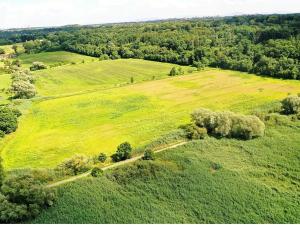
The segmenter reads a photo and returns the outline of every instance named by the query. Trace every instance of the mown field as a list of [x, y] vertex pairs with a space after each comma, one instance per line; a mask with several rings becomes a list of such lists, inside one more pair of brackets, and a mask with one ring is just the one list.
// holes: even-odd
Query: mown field
[[[277, 124], [267, 124], [265, 137], [248, 141], [209, 138], [189, 143], [183, 146], [158, 154], [155, 163], [141, 162], [112, 171], [106, 172], [102, 178], [88, 178], [68, 184], [59, 188], [59, 198], [56, 204], [48, 210], [43, 212], [33, 223], [300, 223], [300, 199], [299, 195], [300, 187], [299, 173], [300, 137], [300, 123], [291, 121], [283, 116], [277, 120]], [[214, 164], [219, 164], [220, 169], [215, 169]]]
[[48, 66], [53, 67], [55, 67], [67, 64], [74, 63], [91, 62], [92, 60], [96, 60], [98, 59], [92, 57], [81, 55], [74, 53], [62, 51], [59, 51], [55, 52], [45, 52], [34, 54], [21, 54], [18, 58], [21, 62], [23, 66], [29, 68], [32, 63], [35, 62], [42, 62]]
[[[37, 72], [37, 84], [39, 95], [49, 98], [38, 98], [30, 105], [26, 107], [25, 115], [21, 118], [18, 131], [4, 139], [1, 144], [1, 149], [6, 169], [22, 168], [53, 167], [65, 159], [77, 153], [92, 155], [102, 152], [111, 154], [121, 142], [128, 141], [136, 147], [146, 144], [175, 129], [179, 126], [189, 121], [189, 114], [196, 108], [205, 107], [215, 110], [228, 110], [245, 113], [251, 112], [254, 108], [285, 97], [289, 93], [300, 93], [300, 86], [298, 81], [283, 81], [236, 72], [213, 69], [172, 78], [166, 77], [173, 65], [154, 62], [148, 62], [141, 60], [119, 60], [115, 61], [95, 62], [77, 65], [69, 65]], [[138, 83], [130, 85], [122, 86], [129, 82], [132, 76]], [[156, 79], [162, 79], [152, 81], [154, 75]]]

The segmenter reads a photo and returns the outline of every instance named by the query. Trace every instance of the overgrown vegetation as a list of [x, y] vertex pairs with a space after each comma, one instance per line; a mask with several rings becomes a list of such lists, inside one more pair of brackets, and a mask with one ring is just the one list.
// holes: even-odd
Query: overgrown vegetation
[[32, 75], [29, 71], [19, 69], [21, 70], [17, 70], [11, 75], [12, 81], [10, 91], [13, 95], [13, 98], [18, 99], [28, 99], [33, 98], [36, 94], [36, 90], [34, 85], [34, 81], [35, 81]]
[[18, 117], [21, 116], [21, 112], [18, 110], [9, 106], [0, 106], [0, 130], [1, 134], [0, 139], [2, 135], [3, 138], [4, 136], [4, 134], [9, 134], [16, 131], [16, 130], [18, 126]]
[[[258, 137], [263, 137], [265, 130], [265, 125], [258, 117], [250, 115], [251, 116], [240, 115], [230, 112], [213, 112], [209, 110], [205, 109], [199, 109], [192, 113], [191, 118], [192, 116], [192, 122], [197, 126], [201, 128], [205, 128], [209, 134], [218, 137], [222, 138], [220, 137], [238, 138], [247, 140]], [[187, 133], [191, 137], [195, 136], [198, 137], [199, 131], [194, 127], [192, 132]]]
[[125, 160], [131, 158], [132, 148], [130, 144], [131, 143], [125, 142], [121, 144], [117, 147], [117, 149], [116, 153], [111, 156], [112, 160], [115, 162], [117, 162]]
[[0, 157], [0, 223], [11, 223], [22, 222], [26, 220], [35, 218], [42, 210], [52, 206], [56, 198], [56, 194], [54, 190], [46, 189], [43, 184], [43, 181], [35, 177], [33, 173], [26, 173], [20, 175], [14, 174], [7, 175], [4, 179], [4, 171], [2, 165], [2, 161]]

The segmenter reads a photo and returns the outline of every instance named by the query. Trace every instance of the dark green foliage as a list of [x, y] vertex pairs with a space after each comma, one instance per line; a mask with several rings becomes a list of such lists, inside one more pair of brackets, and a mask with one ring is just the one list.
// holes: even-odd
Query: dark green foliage
[[99, 177], [103, 175], [103, 170], [102, 169], [98, 167], [94, 167], [91, 172], [91, 176], [95, 177]]
[[279, 78], [292, 79], [300, 79], [299, 66], [300, 53], [299, 46], [299, 13], [289, 15], [262, 15], [196, 19], [152, 22], [146, 23], [106, 25], [96, 27], [66, 27], [57, 33], [59, 29], [34, 31], [29, 30], [24, 32], [32, 34], [25, 36], [19, 32], [0, 32], [0, 44], [2, 35], [9, 43], [22, 38], [28, 41], [24, 43], [25, 53], [33, 53], [60, 49], [96, 57], [102, 60], [124, 58], [134, 58], [173, 63], [184, 65], [194, 65], [200, 70], [207, 66], [217, 67], [255, 73]]
[[98, 157], [98, 161], [102, 163], [105, 163], [107, 159], [107, 155], [104, 153], [100, 153]]
[[231, 112], [213, 112], [209, 110], [205, 109], [196, 110], [191, 116], [194, 124], [199, 127], [206, 128], [208, 133], [212, 135], [220, 138], [225, 137], [234, 138], [238, 138], [248, 140], [256, 137], [260, 137], [264, 135], [265, 127], [264, 123], [256, 116], [247, 116], [235, 114]]
[[207, 135], [207, 129], [202, 127], [200, 127], [194, 124], [189, 124], [187, 125], [181, 126], [181, 127], [186, 133], [187, 138], [189, 139], [193, 139], [195, 140], [200, 139], [204, 139]]
[[81, 155], [77, 154], [71, 158], [66, 160], [61, 164], [58, 167], [58, 169], [64, 170], [67, 175], [75, 175], [88, 171], [90, 168], [90, 161], [88, 157], [84, 155]]
[[144, 152], [144, 156], [141, 158], [144, 160], [155, 160], [155, 158], [154, 151], [150, 149], [148, 149]]
[[4, 132], [6, 134], [12, 133], [12, 132], [16, 131], [17, 127], [18, 127], [18, 123], [17, 119], [18, 115], [19, 115], [17, 110], [14, 110], [6, 106], [0, 106], [0, 130]]
[[40, 62], [33, 62], [32, 66], [30, 68], [31, 71], [33, 71], [47, 69], [47, 67], [44, 63]]
[[55, 192], [49, 189], [47, 189], [38, 181], [32, 175], [28, 174], [26, 175], [16, 176], [12, 176], [6, 179], [3, 183], [1, 188], [2, 194], [0, 194], [0, 222], [9, 223], [18, 222], [36, 217], [43, 209], [52, 206], [56, 197]]
[[119, 145], [115, 154], [111, 156], [112, 160], [115, 162], [117, 162], [125, 160], [131, 158], [132, 147], [131, 147], [130, 143], [126, 142], [123, 143]]
[[300, 97], [298, 96], [288, 96], [288, 97], [284, 99], [281, 103], [282, 103], [282, 108], [284, 113], [289, 115], [290, 114], [296, 114], [300, 113]]
[[0, 138], [4, 138], [5, 134], [4, 131], [0, 130]]
[[5, 50], [1, 48], [0, 49], [0, 55], [3, 54], [5, 54]]
[[212, 169], [215, 170], [220, 170], [222, 167], [222, 165], [218, 163], [212, 163], [211, 166]]

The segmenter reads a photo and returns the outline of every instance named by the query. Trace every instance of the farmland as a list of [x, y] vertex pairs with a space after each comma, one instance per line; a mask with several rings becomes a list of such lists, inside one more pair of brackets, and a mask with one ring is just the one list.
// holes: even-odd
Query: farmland
[[[254, 76], [245, 73], [215, 69], [210, 69], [172, 78], [167, 76], [173, 65], [139, 60], [115, 60], [113, 61], [93, 62], [76, 65], [67, 65], [34, 73], [37, 78], [36, 85], [38, 89], [39, 97], [31, 103], [25, 104], [24, 109], [25, 115], [21, 118], [18, 131], [4, 139], [1, 148], [5, 167], [9, 169], [34, 167], [32, 168], [54, 167], [66, 158], [70, 157], [76, 153], [82, 153], [92, 155], [102, 152], [112, 154], [120, 142], [128, 141], [136, 147], [144, 145], [175, 129], [180, 125], [189, 122], [189, 115], [195, 108], [204, 107], [216, 110], [229, 110], [244, 113], [250, 113], [255, 108], [285, 97], [289, 93], [295, 94], [300, 92], [300, 86], [297, 81], [284, 81]], [[128, 81], [133, 77], [136, 83], [132, 84]]]

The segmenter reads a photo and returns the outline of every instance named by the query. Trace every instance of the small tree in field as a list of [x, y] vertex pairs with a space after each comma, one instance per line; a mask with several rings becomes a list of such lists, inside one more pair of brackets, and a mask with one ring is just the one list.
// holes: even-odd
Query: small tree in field
[[143, 157], [141, 158], [144, 160], [155, 160], [154, 151], [150, 149], [147, 149], [145, 152]]
[[107, 159], [107, 158], [106, 154], [102, 153], [100, 153], [98, 157], [98, 161], [102, 163], [104, 163]]
[[111, 157], [114, 162], [117, 162], [125, 160], [131, 158], [131, 156], [132, 148], [130, 144], [131, 143], [125, 142], [121, 144], [120, 144], [117, 149], [116, 153]]
[[33, 71], [47, 69], [47, 67], [44, 63], [40, 62], [33, 62], [32, 66], [30, 68], [31, 71]]

